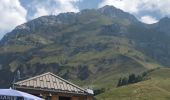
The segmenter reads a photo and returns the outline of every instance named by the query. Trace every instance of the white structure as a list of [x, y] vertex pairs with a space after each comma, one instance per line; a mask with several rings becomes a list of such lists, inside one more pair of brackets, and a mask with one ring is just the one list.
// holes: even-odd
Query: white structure
[[9, 89], [0, 89], [0, 100], [17, 100], [17, 98], [22, 98], [24, 100], [45, 100], [43, 99], [42, 99], [33, 95], [23, 92], [17, 90]]

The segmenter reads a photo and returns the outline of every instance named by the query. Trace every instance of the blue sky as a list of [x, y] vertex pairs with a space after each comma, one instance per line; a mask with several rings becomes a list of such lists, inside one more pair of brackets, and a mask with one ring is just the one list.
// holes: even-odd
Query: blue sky
[[9, 32], [16, 27], [16, 26], [41, 16], [48, 15], [58, 15], [59, 13], [68, 12], [78, 12], [83, 9], [89, 9], [94, 8], [94, 9], [102, 7], [106, 5], [111, 5], [121, 9], [134, 15], [141, 21], [148, 24], [156, 23], [160, 18], [170, 16], [170, 0], [0, 0], [0, 15], [1, 13], [0, 22], [0, 38], [1, 38], [8, 32]]

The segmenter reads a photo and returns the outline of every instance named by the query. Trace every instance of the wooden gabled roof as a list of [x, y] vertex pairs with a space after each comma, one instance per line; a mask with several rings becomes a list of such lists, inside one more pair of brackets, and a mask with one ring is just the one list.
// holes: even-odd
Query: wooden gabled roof
[[67, 93], [82, 94], [88, 94], [85, 89], [82, 88], [62, 78], [49, 72], [47, 73], [33, 77], [25, 80], [14, 83], [14, 86], [18, 88], [34, 89], [38, 90], [38, 89], [46, 91], [50, 91], [52, 90], [54, 92], [62, 92], [66, 93], [69, 92]]

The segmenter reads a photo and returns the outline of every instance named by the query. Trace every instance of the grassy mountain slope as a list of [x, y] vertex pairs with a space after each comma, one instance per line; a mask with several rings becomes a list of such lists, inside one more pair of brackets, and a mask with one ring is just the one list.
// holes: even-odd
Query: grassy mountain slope
[[169, 90], [170, 84], [169, 85], [170, 79], [170, 69], [166, 68], [160, 68], [162, 69], [158, 69], [150, 73], [145, 77], [147, 77], [150, 79], [148, 80], [134, 84], [121, 87], [117, 88], [113, 88], [108, 90], [104, 93], [97, 96], [98, 99], [101, 100], [112, 100], [113, 98], [117, 100], [169, 100], [170, 98], [170, 88]]
[[[109, 82], [111, 80], [116, 80], [122, 75], [130, 73], [135, 73], [141, 72], [148, 69], [159, 67], [161, 67], [161, 65], [156, 62], [134, 48], [132, 48], [133, 46], [128, 43], [129, 39], [112, 36], [99, 37], [95, 36], [97, 37], [91, 39], [87, 38], [84, 38], [84, 42], [87, 42], [83, 44], [81, 40], [80, 44], [78, 43], [74, 46], [67, 47], [55, 44], [52, 44], [48, 45], [38, 48], [24, 51], [20, 51], [14, 52], [13, 48], [13, 52], [7, 51], [5, 52], [7, 53], [1, 53], [2, 57], [1, 59], [4, 59], [6, 63], [8, 69], [12, 72], [14, 72], [19, 69], [21, 71], [22, 75], [28, 76], [31, 74], [38, 73], [36, 74], [42, 73], [46, 71], [51, 71], [63, 77], [68, 79], [72, 79], [73, 81], [80, 81], [79, 85], [80, 84], [85, 85], [85, 84], [89, 85], [94, 85], [93, 87], [103, 87], [103, 82], [108, 81], [108, 85], [112, 85], [112, 82]], [[108, 77], [104, 80], [106, 81], [101, 82], [102, 77]], [[113, 43], [117, 41], [117, 44]], [[74, 79], [79, 79], [77, 80], [73, 80]], [[89, 84], [89, 80], [91, 83]], [[10, 48], [12, 48], [11, 45]], [[10, 59], [7, 58], [10, 57]], [[69, 50], [64, 50], [67, 49]]]

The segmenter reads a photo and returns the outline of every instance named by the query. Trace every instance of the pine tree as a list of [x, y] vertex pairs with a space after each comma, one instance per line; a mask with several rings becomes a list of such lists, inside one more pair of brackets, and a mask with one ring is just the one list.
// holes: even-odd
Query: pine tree
[[128, 83], [128, 80], [125, 76], [122, 80], [122, 86], [125, 85], [129, 84]]
[[122, 78], [119, 78], [119, 80], [117, 86], [118, 87], [122, 86]]
[[143, 77], [140, 75], [139, 74], [136, 78], [136, 82], [139, 82], [143, 80]]
[[136, 78], [135, 74], [131, 74], [130, 76], [129, 74], [128, 82], [129, 84], [134, 83], [135, 83], [136, 79]]

